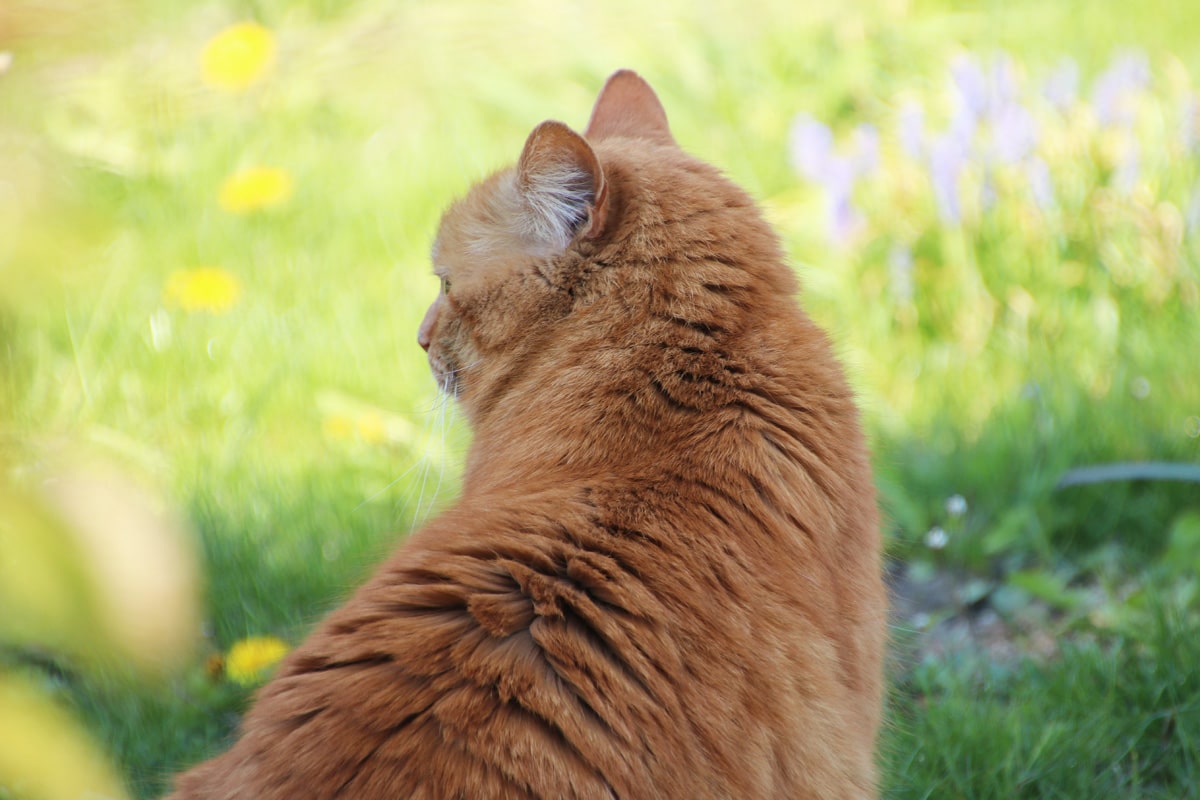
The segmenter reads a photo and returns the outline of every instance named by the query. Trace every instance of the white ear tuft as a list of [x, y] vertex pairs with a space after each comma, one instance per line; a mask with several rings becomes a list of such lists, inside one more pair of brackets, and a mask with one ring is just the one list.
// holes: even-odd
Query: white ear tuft
[[559, 251], [564, 250], [581, 231], [588, 237], [599, 236], [604, 222], [603, 206], [606, 194], [603, 174], [596, 156], [585, 140], [560, 122], [548, 121], [538, 126], [528, 138], [517, 168], [518, 186], [523, 202], [522, 234], [543, 246]]
[[592, 176], [585, 173], [573, 164], [564, 162], [551, 165], [530, 176], [525, 184], [523, 194], [527, 209], [525, 217], [526, 233], [533, 238], [551, 245], [558, 249], [565, 249], [581, 226], [587, 221], [595, 196]]

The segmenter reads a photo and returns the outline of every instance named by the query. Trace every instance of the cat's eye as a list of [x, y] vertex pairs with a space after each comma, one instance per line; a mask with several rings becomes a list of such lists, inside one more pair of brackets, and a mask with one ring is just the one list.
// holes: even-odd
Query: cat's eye
[[446, 277], [441, 277], [441, 290], [442, 294], [447, 295], [449, 294], [451, 284], [449, 279]]

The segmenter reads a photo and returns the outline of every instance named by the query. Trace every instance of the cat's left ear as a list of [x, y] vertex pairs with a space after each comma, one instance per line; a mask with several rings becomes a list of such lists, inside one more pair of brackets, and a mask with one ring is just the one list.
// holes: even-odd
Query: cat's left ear
[[578, 235], [593, 239], [603, 233], [606, 221], [607, 189], [602, 168], [594, 152], [585, 139], [561, 122], [547, 121], [539, 125], [528, 137], [517, 167], [518, 185], [525, 203], [527, 232], [540, 241], [562, 250]]

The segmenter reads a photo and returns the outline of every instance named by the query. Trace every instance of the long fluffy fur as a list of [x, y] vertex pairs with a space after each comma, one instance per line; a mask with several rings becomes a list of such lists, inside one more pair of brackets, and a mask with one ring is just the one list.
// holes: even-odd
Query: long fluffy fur
[[[591, 142], [608, 185], [605, 229], [592, 239], [576, 235], [551, 255], [533, 251], [494, 214], [515, 173], [504, 171], [480, 185], [446, 214], [438, 241], [438, 259], [454, 286], [429, 317], [430, 354], [446, 369], [471, 362], [456, 386], [475, 433], [461, 497], [454, 507], [414, 535], [288, 659], [257, 699], [232, 750], [180, 777], [176, 798], [862, 798], [875, 797], [874, 743], [880, 719], [885, 614], [875, 502], [857, 410], [825, 338], [794, 302], [795, 285], [774, 236], [749, 198], [714, 170], [665, 141], [622, 136]], [[489, 252], [478, 254], [481, 233], [490, 231]]]

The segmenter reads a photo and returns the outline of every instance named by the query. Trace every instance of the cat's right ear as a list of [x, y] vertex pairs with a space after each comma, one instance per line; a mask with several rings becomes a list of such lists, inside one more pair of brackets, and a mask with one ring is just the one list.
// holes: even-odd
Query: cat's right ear
[[614, 73], [608, 78], [595, 103], [585, 134], [588, 139], [596, 141], [612, 137], [640, 138], [668, 145], [674, 145], [665, 110], [651, 86], [633, 70], [623, 69]]
[[548, 121], [539, 125], [528, 137], [517, 167], [518, 186], [525, 205], [524, 226], [526, 233], [543, 244], [562, 251], [580, 233], [587, 238], [597, 238], [603, 231], [606, 223], [607, 189], [602, 168], [594, 152], [585, 139], [561, 122]]

